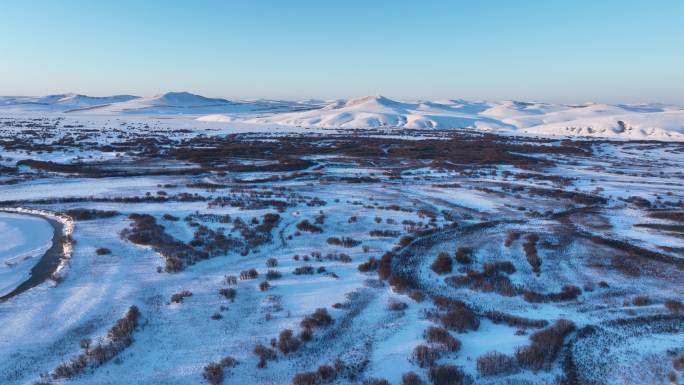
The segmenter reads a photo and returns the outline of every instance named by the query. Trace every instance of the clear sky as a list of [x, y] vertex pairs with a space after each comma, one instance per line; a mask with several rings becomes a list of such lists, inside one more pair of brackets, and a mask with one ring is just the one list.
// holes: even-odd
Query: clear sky
[[161, 0], [0, 0], [0, 95], [41, 95], [50, 93], [75, 92], [97, 95], [122, 93], [150, 95], [165, 91], [188, 91], [215, 97], [240, 98], [331, 98], [380, 94], [397, 98], [531, 99], [562, 102], [630, 102], [657, 101], [684, 104], [684, 1], [680, 0], [422, 0], [331, 0], [299, 1], [295, 0], [185, 1]]

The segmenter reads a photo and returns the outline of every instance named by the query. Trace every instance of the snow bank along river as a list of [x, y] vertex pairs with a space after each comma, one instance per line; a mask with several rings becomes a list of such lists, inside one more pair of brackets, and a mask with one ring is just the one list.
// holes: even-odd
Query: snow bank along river
[[52, 248], [54, 235], [61, 235], [61, 227], [39, 216], [6, 212], [0, 212], [0, 300], [17, 289], [21, 285], [32, 278], [37, 278], [38, 272], [33, 270], [41, 265], [42, 257], [47, 256], [47, 252]]

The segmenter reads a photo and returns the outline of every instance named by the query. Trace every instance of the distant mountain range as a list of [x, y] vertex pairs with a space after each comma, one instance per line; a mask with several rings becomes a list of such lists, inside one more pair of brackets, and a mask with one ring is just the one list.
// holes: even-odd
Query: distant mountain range
[[513, 101], [469, 101], [457, 99], [448, 99], [432, 101], [399, 101], [380, 96], [368, 96], [356, 99], [327, 101], [317, 100], [294, 101], [272, 100], [230, 100], [206, 97], [185, 92], [170, 92], [150, 97], [123, 95], [96, 97], [74, 94], [64, 94], [39, 97], [0, 97], [0, 112], [29, 113], [99, 114], [178, 115], [204, 122], [306, 127], [314, 128], [365, 129], [371, 128], [440, 129], [471, 129], [497, 132], [561, 136], [584, 136], [635, 139], [684, 140], [684, 107], [664, 104], [616, 105], [591, 103], [576, 105]]

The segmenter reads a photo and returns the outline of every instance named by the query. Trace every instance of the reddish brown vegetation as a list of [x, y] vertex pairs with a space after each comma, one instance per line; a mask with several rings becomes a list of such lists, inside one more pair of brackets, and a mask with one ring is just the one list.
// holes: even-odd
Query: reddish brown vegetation
[[453, 264], [452, 259], [447, 252], [441, 252], [431, 266], [431, 268], [435, 273], [439, 274], [443, 274], [450, 273], [453, 268]]

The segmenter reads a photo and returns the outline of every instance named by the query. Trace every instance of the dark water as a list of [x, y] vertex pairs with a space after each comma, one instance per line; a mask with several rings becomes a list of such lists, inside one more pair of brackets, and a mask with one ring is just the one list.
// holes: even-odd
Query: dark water
[[12, 291], [4, 296], [0, 296], [0, 302], [5, 301], [26, 291], [42, 283], [54, 273], [59, 265], [64, 252], [63, 241], [63, 229], [64, 225], [60, 222], [53, 219], [31, 214], [24, 214], [31, 216], [39, 217], [48, 221], [51, 225], [53, 229], [52, 245], [45, 253], [31, 270], [29, 278], [23, 282]]

